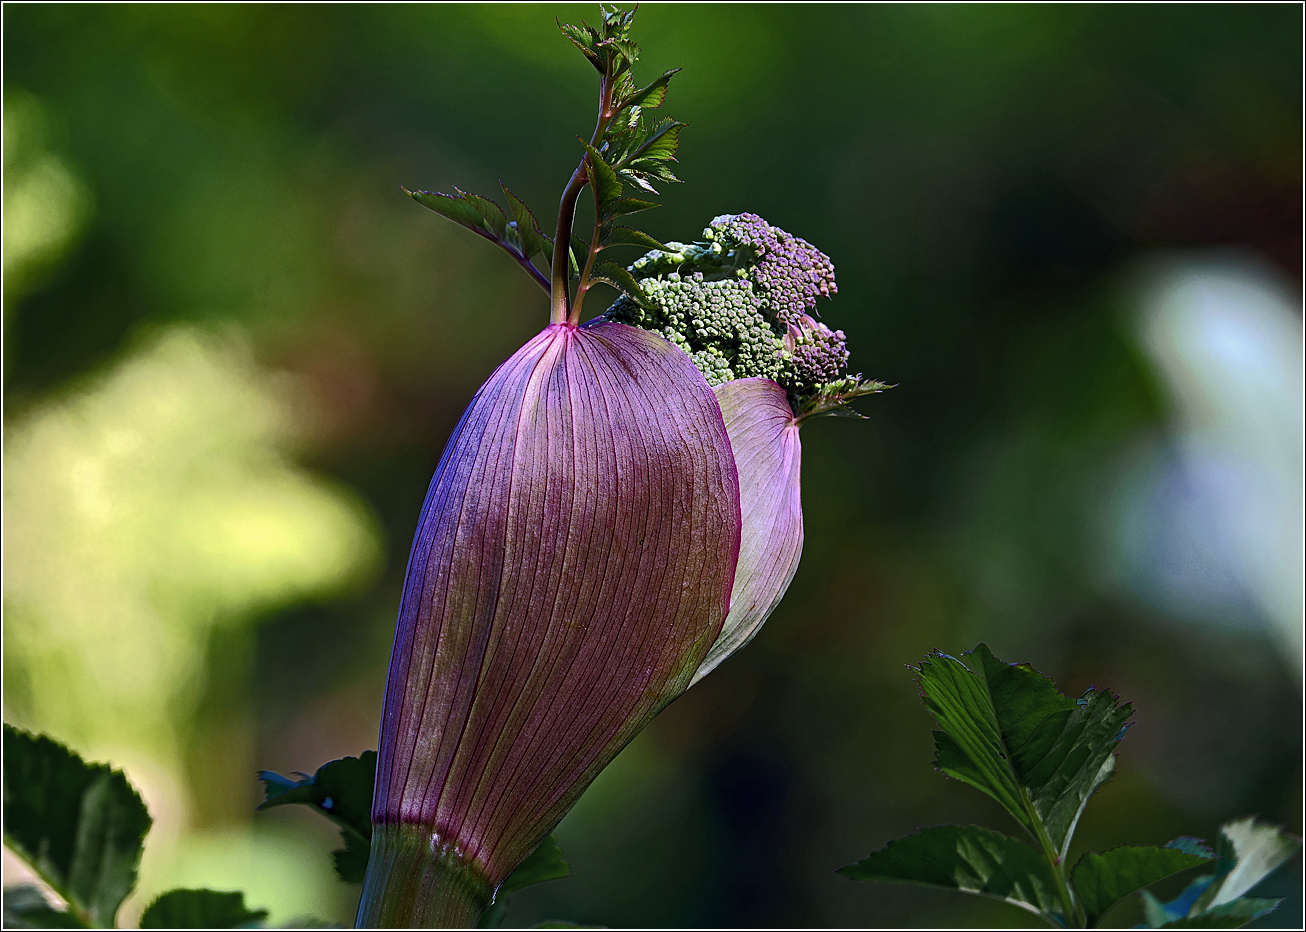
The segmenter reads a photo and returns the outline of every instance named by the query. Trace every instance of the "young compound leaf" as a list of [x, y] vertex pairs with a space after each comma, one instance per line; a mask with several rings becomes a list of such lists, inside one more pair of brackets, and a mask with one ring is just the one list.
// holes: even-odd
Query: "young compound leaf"
[[600, 54], [597, 48], [599, 38], [593, 29], [583, 24], [579, 27], [571, 24], [565, 24], [558, 22], [557, 25], [562, 32], [586, 57], [599, 72], [603, 73], [605, 66], [604, 56]]
[[38, 887], [31, 885], [20, 885], [4, 889], [2, 928], [52, 929], [85, 928], [85, 924], [69, 913], [55, 908]]
[[647, 298], [638, 282], [629, 271], [613, 262], [604, 259], [595, 263], [591, 276], [591, 281], [603, 281], [618, 289], [640, 304], [647, 304]]
[[501, 183], [501, 187], [514, 218], [515, 228], [523, 248], [523, 255], [528, 259], [538, 253], [543, 252], [547, 258], [550, 254], [548, 250], [547, 239], [542, 232], [537, 220], [527, 206]]
[[1051, 681], [1027, 665], [1003, 664], [982, 643], [973, 651], [975, 671], [949, 655], [937, 653], [920, 665], [918, 678], [927, 706], [943, 729], [936, 733], [936, 766], [947, 775], [967, 783], [996, 799], [1036, 839], [1046, 839], [1056, 858], [1064, 858], [1076, 824], [1089, 797], [1109, 778], [1114, 768], [1113, 752], [1133, 711], [1130, 705], [1118, 706], [1111, 693], [1091, 690], [1077, 701], [1059, 693]]
[[645, 87], [635, 91], [623, 100], [620, 105], [621, 108], [636, 106], [652, 109], [660, 108], [665, 100], [669, 80], [681, 69], [677, 68], [666, 72]]
[[439, 192], [411, 191], [401, 186], [402, 190], [420, 204], [465, 227], [483, 236], [488, 236], [489, 232], [480, 213], [473, 204], [460, 195], [456, 196]]
[[120, 903], [134, 887], [144, 838], [152, 822], [143, 802], [121, 772], [102, 764], [88, 764], [67, 748], [45, 736], [34, 736], [5, 724], [3, 736], [3, 806], [5, 842], [21, 857], [69, 904], [70, 912], [85, 924], [111, 926]]
[[267, 917], [267, 910], [250, 910], [245, 907], [243, 892], [222, 892], [205, 889], [175, 889], [159, 896], [141, 916], [140, 929], [226, 929], [246, 927], [259, 923]]
[[479, 924], [480, 928], [493, 928], [498, 926], [502, 920], [508, 896], [525, 887], [539, 883], [569, 876], [569, 865], [563, 857], [554, 837], [550, 834], [536, 849], [532, 854], [515, 869], [496, 891], [494, 901], [483, 916]]
[[1045, 859], [1031, 847], [1009, 836], [976, 825], [939, 825], [892, 841], [860, 862], [841, 868], [838, 872], [856, 880], [923, 884], [949, 888], [1003, 900], [1038, 914], [1054, 916], [1060, 908], [1055, 878]]
[[614, 169], [605, 160], [600, 152], [588, 144], [582, 143], [589, 157], [589, 175], [602, 214], [606, 214], [608, 206], [622, 197], [623, 187]]
[[603, 231], [601, 248], [620, 245], [633, 245], [648, 249], [667, 250], [667, 246], [661, 243], [645, 233], [630, 227], [609, 225], [605, 227]]
[[1072, 871], [1071, 883], [1082, 905], [1089, 926], [1095, 925], [1114, 905], [1133, 893], [1176, 873], [1205, 863], [1214, 856], [1208, 851], [1204, 854], [1191, 850], [1182, 850], [1173, 843], [1166, 846], [1120, 846], [1101, 853], [1089, 852], [1082, 856]]
[[376, 751], [366, 751], [357, 758], [347, 757], [324, 764], [310, 777], [294, 780], [273, 772], [261, 771], [257, 778], [265, 783], [266, 798], [256, 809], [263, 811], [282, 805], [300, 804], [309, 806], [327, 817], [340, 828], [345, 847], [333, 853], [337, 872], [346, 882], [361, 882], [368, 858], [372, 831], [371, 808], [376, 768]]

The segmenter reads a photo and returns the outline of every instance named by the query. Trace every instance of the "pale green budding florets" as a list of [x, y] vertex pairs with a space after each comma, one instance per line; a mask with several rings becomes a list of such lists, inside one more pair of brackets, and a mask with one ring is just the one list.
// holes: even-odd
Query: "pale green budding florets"
[[831, 330], [812, 316], [817, 299], [837, 292], [831, 260], [807, 242], [770, 225], [754, 214], [718, 216], [704, 232], [704, 242], [689, 244], [670, 242], [666, 250], [652, 250], [629, 267], [647, 297], [644, 305], [623, 295], [609, 308], [606, 317], [661, 334], [686, 352], [711, 385], [748, 377], [768, 377], [784, 387], [798, 403], [821, 393], [824, 385], [842, 379], [848, 359], [843, 332]]

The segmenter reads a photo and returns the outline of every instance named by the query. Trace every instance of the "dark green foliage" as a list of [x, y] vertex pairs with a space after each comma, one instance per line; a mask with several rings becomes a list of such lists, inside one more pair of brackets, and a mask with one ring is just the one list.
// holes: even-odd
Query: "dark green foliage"
[[51, 905], [39, 888], [29, 885], [5, 888], [3, 895], [3, 928], [86, 928], [84, 924], [68, 912], [56, 909]]
[[134, 886], [144, 837], [151, 823], [146, 807], [121, 772], [100, 764], [88, 764], [62, 745], [44, 736], [35, 736], [4, 725], [3, 801], [5, 842], [69, 903], [70, 911], [82, 921], [98, 926], [111, 926], [118, 907]]
[[146, 909], [141, 918], [140, 927], [145, 929], [255, 928], [267, 915], [267, 910], [250, 910], [245, 906], [243, 893], [237, 892], [222, 892], [205, 889], [177, 889], [162, 894]]
[[976, 825], [940, 825], [896, 840], [861, 861], [838, 871], [852, 879], [925, 884], [950, 888], [1003, 900], [1036, 913], [1054, 914], [1058, 909], [1056, 883], [1048, 865], [1033, 848], [1006, 835]]
[[997, 800], [1037, 841], [1046, 838], [1059, 858], [1064, 858], [1084, 803], [1110, 776], [1114, 768], [1113, 750], [1123, 734], [1133, 709], [1127, 704], [1119, 707], [1111, 694], [1091, 690], [1078, 700], [1061, 695], [1051, 681], [1028, 666], [1002, 663], [982, 643], [973, 652], [975, 670], [941, 652], [921, 665], [918, 678], [926, 704], [944, 730], [936, 732], [936, 766], [946, 774], [974, 786]]
[[[1241, 926], [1277, 907], [1279, 901], [1243, 895], [1300, 849], [1301, 840], [1247, 817], [1224, 824], [1216, 855], [1201, 840], [1183, 836], [1164, 846], [1124, 846], [1083, 855], [1068, 875], [1063, 859], [1086, 801], [1113, 773], [1115, 746], [1126, 730], [1131, 706], [1119, 706], [1109, 692], [1092, 689], [1078, 700], [1061, 695], [1053, 683], [1026, 664], [1004, 664], [981, 643], [972, 653], [973, 665], [936, 651], [916, 670], [924, 701], [942, 728], [936, 734], [937, 768], [995, 798], [1030, 834], [1038, 848], [978, 826], [940, 825], [892, 842], [861, 861], [839, 871], [852, 879], [942, 886], [1001, 899], [1032, 911], [1056, 927], [1094, 927], [1119, 902], [1141, 890], [1148, 927], [1220, 928]], [[1195, 880], [1174, 900], [1164, 904], [1144, 889], [1159, 881], [1216, 859], [1214, 871]]]
[[552, 245], [541, 231], [533, 214], [523, 202], [501, 185], [514, 219], [510, 222], [500, 206], [489, 199], [454, 188], [455, 194], [451, 195], [437, 192], [403, 190], [419, 203], [487, 239], [504, 249], [547, 291], [549, 286], [547, 278], [534, 266], [532, 260], [535, 255], [543, 253], [547, 265]]
[[262, 771], [257, 776], [265, 785], [266, 798], [257, 808], [261, 811], [283, 805], [298, 804], [309, 806], [327, 817], [339, 827], [345, 847], [332, 853], [337, 874], [346, 882], [361, 883], [366, 869], [372, 832], [371, 809], [376, 767], [376, 752], [368, 750], [357, 757], [347, 757], [324, 764], [312, 775], [295, 780], [273, 772]]
[[1088, 925], [1094, 925], [1116, 904], [1131, 894], [1176, 873], [1203, 864], [1213, 856], [1210, 852], [1183, 851], [1171, 846], [1121, 846], [1101, 853], [1089, 852], [1082, 856], [1072, 871], [1070, 880], [1084, 910]]

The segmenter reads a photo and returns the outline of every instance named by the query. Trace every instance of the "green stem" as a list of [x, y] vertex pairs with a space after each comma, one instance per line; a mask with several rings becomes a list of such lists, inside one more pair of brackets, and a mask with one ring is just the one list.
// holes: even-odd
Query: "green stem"
[[[574, 171], [562, 195], [554, 239], [551, 272], [551, 324], [568, 323], [574, 326], [578, 324], [578, 308], [573, 310], [569, 288], [569, 250], [579, 194], [588, 181], [588, 152]], [[614, 113], [610, 113], [615, 83], [612, 79], [614, 56], [609, 53], [600, 85], [599, 115], [590, 143], [597, 150]], [[583, 295], [584, 281], [578, 285], [578, 303]]]
[[1025, 789], [1020, 787], [1021, 800], [1030, 822], [1034, 827], [1034, 834], [1044, 856], [1052, 870], [1062, 904], [1066, 927], [1081, 928], [1086, 927], [1086, 917], [1072, 895], [1065, 873], [1062, 860], [1051, 840]]
[[441, 843], [438, 837], [422, 826], [406, 823], [374, 824], [370, 856], [356, 919], [356, 928], [474, 928], [493, 897], [493, 887], [473, 865], [462, 859], [456, 849]]

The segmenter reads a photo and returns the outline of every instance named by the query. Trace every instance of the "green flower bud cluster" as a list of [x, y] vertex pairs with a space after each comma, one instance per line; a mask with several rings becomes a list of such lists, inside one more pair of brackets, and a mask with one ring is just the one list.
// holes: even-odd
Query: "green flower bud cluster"
[[638, 259], [629, 269], [643, 290], [644, 302], [623, 295], [609, 309], [605, 317], [656, 332], [684, 350], [712, 386], [747, 377], [767, 377], [784, 387], [798, 407], [821, 391], [824, 384], [842, 379], [848, 359], [844, 333], [830, 329], [812, 317], [817, 297], [828, 297], [837, 291], [831, 260], [807, 242], [770, 225], [755, 214], [717, 216], [703, 233], [704, 242], [689, 244], [673, 242]]

